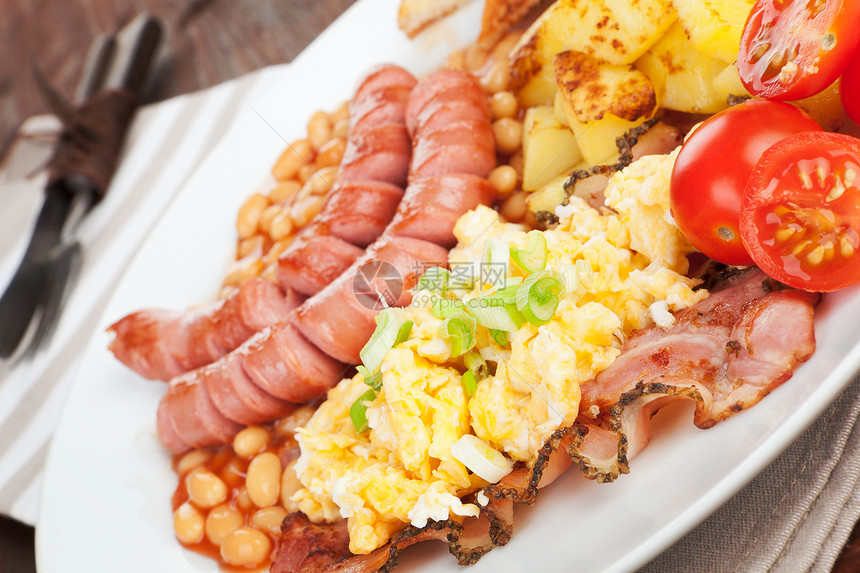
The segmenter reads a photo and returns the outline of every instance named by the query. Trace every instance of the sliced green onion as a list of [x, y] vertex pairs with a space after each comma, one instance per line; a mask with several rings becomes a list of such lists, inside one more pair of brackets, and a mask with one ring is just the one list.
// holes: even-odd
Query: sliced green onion
[[373, 334], [364, 347], [360, 352], [360, 357], [364, 365], [369, 372], [374, 372], [379, 368], [385, 356], [388, 352], [395, 344], [401, 332], [401, 327], [405, 324], [397, 319], [392, 311], [386, 309], [379, 313], [375, 318], [377, 326]]
[[547, 255], [548, 253], [546, 239], [543, 233], [539, 231], [531, 231], [528, 235], [529, 241], [526, 249], [511, 249], [510, 255], [512, 260], [523, 270], [529, 273], [539, 272], [545, 270], [547, 262]]
[[579, 289], [580, 283], [577, 270], [575, 266], [567, 266], [561, 273], [565, 291], [569, 293], [574, 293]]
[[380, 390], [382, 383], [382, 375], [381, 371], [377, 371], [374, 373], [370, 373], [363, 365], [357, 366], [357, 371], [363, 376], [363, 380], [365, 384], [366, 384], [375, 390]]
[[474, 287], [477, 279], [480, 278], [480, 262], [462, 263], [451, 263], [451, 271], [448, 278], [447, 289], [449, 290], [471, 291]]
[[558, 296], [563, 290], [562, 282], [553, 273], [544, 272], [530, 274], [518, 289], [516, 306], [526, 320], [536, 326], [546, 323], [554, 316], [559, 302]]
[[464, 309], [462, 301], [436, 296], [431, 299], [431, 312], [433, 316], [439, 319], [446, 319], [453, 314]]
[[575, 262], [578, 277], [580, 282], [583, 286], [588, 287], [592, 285], [594, 278], [594, 273], [589, 262], [584, 259], [580, 259]]
[[413, 321], [405, 321], [398, 330], [393, 346], [396, 346], [407, 340], [411, 332], [413, 325]]
[[476, 319], [472, 316], [462, 311], [458, 311], [453, 314], [444, 320], [439, 328], [439, 335], [444, 338], [450, 340], [452, 344], [451, 357], [456, 357], [461, 355], [469, 350], [474, 346], [475, 342]]
[[507, 331], [496, 329], [491, 328], [489, 331], [491, 336], [496, 342], [498, 344], [503, 347], [507, 346], [509, 343], [508, 335]]
[[453, 457], [462, 463], [471, 471], [490, 483], [496, 483], [513, 470], [514, 461], [506, 457], [500, 452], [479, 438], [467, 433], [454, 443], [450, 450]]
[[466, 367], [479, 379], [486, 377], [489, 370], [486, 362], [477, 350], [471, 350], [463, 356]]
[[516, 308], [515, 303], [506, 303], [500, 299], [490, 299], [479, 298], [470, 300], [466, 304], [466, 310], [474, 317], [478, 324], [487, 328], [510, 332], [514, 332], [518, 330], [524, 321], [521, 314]]
[[493, 304], [497, 305], [502, 304], [512, 304], [516, 302], [516, 295], [518, 288], [523, 282], [521, 278], [517, 277], [508, 278], [508, 282], [506, 286], [502, 288], [495, 289], [479, 297], [483, 301], [487, 301], [488, 304]]
[[350, 416], [356, 432], [360, 434], [367, 430], [369, 426], [366, 414], [367, 407], [365, 402], [374, 400], [376, 397], [376, 391], [371, 389], [363, 394], [354, 402], [350, 408]]
[[466, 393], [467, 397], [472, 397], [477, 389], [477, 381], [475, 375], [471, 370], [468, 370], [462, 375], [461, 380], [462, 384]]
[[448, 288], [448, 284], [450, 277], [450, 272], [446, 268], [435, 266], [426, 270], [419, 280], [416, 286], [417, 291], [424, 290], [435, 294], [444, 295]]
[[496, 286], [503, 286], [507, 278], [510, 255], [510, 247], [504, 240], [495, 238], [493, 239], [488, 239], [485, 243], [482, 262], [485, 264], [481, 270], [481, 277], [483, 281]]

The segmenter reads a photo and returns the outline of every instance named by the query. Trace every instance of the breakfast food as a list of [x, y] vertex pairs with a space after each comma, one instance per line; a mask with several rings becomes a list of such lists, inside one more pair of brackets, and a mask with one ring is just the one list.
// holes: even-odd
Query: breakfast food
[[[272, 564], [272, 571], [372, 571], [394, 567], [399, 550], [422, 540], [444, 540], [462, 565], [511, 540], [515, 504], [532, 504], [542, 488], [574, 463], [586, 477], [609, 483], [630, 471], [628, 461], [650, 441], [650, 416], [673, 400], [695, 401], [694, 424], [705, 429], [751, 406], [787, 379], [815, 350], [813, 317], [820, 295], [787, 287], [755, 268], [731, 269], [703, 260], [671, 207], [679, 166], [707, 132], [707, 124], [690, 133], [698, 115], [724, 109], [747, 92], [730, 72], [742, 25], [737, 6], [719, 3], [709, 12], [697, 2], [640, 1], [635, 7], [597, 0], [559, 0], [517, 40], [515, 33], [498, 42], [513, 51], [477, 45], [451, 57], [448, 66], [412, 86], [388, 84], [409, 74], [388, 66], [386, 74], [371, 73], [352, 99], [348, 139], [335, 189], [356, 192], [355, 214], [344, 193], [333, 193], [321, 217], [281, 257], [282, 282], [311, 298], [215, 362], [172, 380], [158, 410], [159, 438], [174, 454], [180, 481], [174, 500], [176, 537], [192, 548], [214, 543], [226, 565]], [[780, 210], [783, 227], [806, 234], [804, 205]], [[822, 175], [819, 184], [837, 200], [844, 194]], [[850, 221], [838, 230], [853, 249]], [[365, 214], [373, 216], [367, 230], [356, 230]], [[792, 108], [806, 126], [818, 129], [814, 121]], [[397, 289], [387, 289], [390, 276], [401, 277]]]
[[[372, 435], [367, 441], [346, 426], [338, 427], [339, 411], [356, 394], [362, 382], [339, 385], [298, 436], [303, 451], [298, 463], [300, 475], [308, 466], [304, 459], [308, 452], [324, 456], [330, 468], [349, 467], [353, 473], [322, 476], [306, 482], [317, 492], [331, 484], [342, 516], [346, 506], [354, 513], [345, 521], [336, 514], [328, 524], [313, 524], [315, 512], [289, 515], [271, 571], [373, 571], [390, 569], [396, 564], [398, 551], [414, 543], [431, 539], [446, 541], [461, 565], [473, 564], [482, 554], [508, 541], [513, 531], [513, 503], [534, 503], [538, 489], [549, 484], [574, 461], [586, 476], [609, 482], [628, 470], [627, 462], [648, 443], [651, 416], [670, 401], [685, 399], [697, 401], [696, 422], [702, 428], [752, 405], [772, 388], [785, 380], [814, 350], [812, 311], [818, 295], [791, 290], [771, 290], [777, 285], [756, 270], [726, 275], [717, 280], [711, 296], [678, 314], [674, 326], [653, 325], [633, 333], [612, 365], [583, 386], [582, 411], [608, 419], [610, 430], [581, 414], [578, 422], [554, 430], [534, 454], [532, 465], [521, 464], [490, 486], [475, 474], [469, 477], [480, 485], [467, 498], [473, 502], [457, 506], [457, 496], [447, 498], [431, 485], [422, 495], [435, 522], [417, 517], [420, 500], [399, 528], [367, 527], [363, 515], [385, 508], [389, 515], [396, 514], [399, 505], [410, 506], [402, 496], [415, 495], [414, 485], [396, 483], [403, 478], [391, 470], [375, 476], [368, 484], [362, 475], [379, 463], [373, 456], [399, 455], [395, 452], [378, 453], [382, 440]], [[360, 450], [361, 443], [371, 455], [364, 463], [340, 459]], [[387, 406], [395, 435], [401, 435], [396, 419], [398, 398]], [[791, 333], [774, 333], [773, 321], [791, 320]], [[389, 542], [370, 551], [378, 534], [391, 535]], [[337, 446], [317, 453], [317, 439]], [[296, 497], [319, 499], [319, 495], [301, 489]], [[714, 373], [723, 373], [734, 378], [734, 386]], [[433, 477], [438, 477], [449, 460], [441, 462]], [[407, 442], [401, 446], [405, 451], [417, 447]], [[749, 347], [741, 349], [738, 340], [745, 340]], [[390, 498], [389, 486], [399, 494]], [[472, 517], [463, 521], [452, 514]]]
[[[495, 163], [488, 111], [477, 119], [455, 119], [459, 117], [477, 117], [470, 109], [486, 107], [486, 97], [476, 100], [474, 94], [481, 93], [475, 78], [463, 72], [445, 72], [428, 77], [414, 89], [420, 105], [411, 113], [404, 108], [415, 137], [416, 152], [409, 168], [410, 183], [390, 225], [379, 239], [339, 277], [302, 304], [284, 320], [264, 330], [233, 351], [208, 366], [172, 380], [158, 412], [158, 429], [163, 442], [176, 454], [191, 448], [228, 443], [244, 424], [272, 421], [289, 411], [289, 403], [301, 403], [317, 398], [341, 377], [339, 363], [358, 364], [360, 351], [372, 332], [378, 305], [409, 304], [410, 290], [417, 278], [416, 269], [446, 262], [448, 252], [442, 245], [451, 244], [451, 230], [459, 216], [478, 205], [491, 203], [496, 192], [480, 175], [487, 175]], [[402, 279], [402, 292], [387, 300], [373, 290], [366, 301], [355, 296], [354, 280], [368, 265], [389, 264]], [[458, 145], [442, 145], [452, 128], [465, 128], [471, 136]], [[359, 99], [363, 89], [380, 81], [381, 72], [372, 72], [357, 91]], [[448, 121], [436, 123], [438, 109], [450, 106], [458, 111], [447, 114]], [[378, 171], [364, 176], [375, 182]], [[435, 98], [423, 98], [429, 90], [437, 94]], [[390, 154], [385, 146], [373, 153]], [[353, 113], [356, 122], [362, 122], [362, 114]], [[425, 209], [430, 203], [439, 204], [441, 208]], [[353, 165], [345, 158], [346, 169]], [[460, 154], [448, 154], [452, 148]]]
[[410, 144], [405, 125], [406, 101], [416, 82], [411, 74], [397, 66], [382, 66], [369, 73], [357, 90], [350, 106], [350, 131], [336, 182], [323, 210], [279, 257], [277, 278], [284, 288], [291, 288], [307, 296], [313, 296], [339, 276], [363, 253], [362, 249], [378, 237], [392, 217], [402, 197], [410, 156]]
[[269, 281], [259, 278], [248, 279], [224, 299], [190, 311], [175, 311], [164, 309], [144, 309], [130, 314], [111, 325], [108, 329], [115, 335], [109, 347], [118, 360], [145, 378], [166, 381], [181, 374], [213, 362], [267, 326], [285, 318], [303, 299], [290, 289], [285, 292]]

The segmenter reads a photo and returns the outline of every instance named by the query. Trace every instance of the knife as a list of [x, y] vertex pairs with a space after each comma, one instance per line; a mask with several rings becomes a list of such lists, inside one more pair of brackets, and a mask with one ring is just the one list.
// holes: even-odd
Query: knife
[[76, 95], [79, 112], [72, 111], [49, 90], [48, 97], [58, 114], [67, 121], [71, 114], [80, 113], [81, 121], [66, 132], [53, 162], [43, 204], [28, 246], [18, 269], [0, 300], [0, 358], [31, 355], [50, 337], [82, 258], [82, 248], [73, 234], [81, 220], [106, 192], [120, 143], [136, 107], [137, 99], [161, 39], [162, 31], [159, 21], [144, 13], [128, 24], [115, 37], [99, 36], [90, 47]]

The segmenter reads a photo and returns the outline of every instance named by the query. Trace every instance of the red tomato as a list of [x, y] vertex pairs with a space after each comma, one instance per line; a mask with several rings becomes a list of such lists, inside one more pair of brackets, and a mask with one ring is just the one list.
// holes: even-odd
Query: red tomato
[[757, 265], [770, 276], [790, 286], [812, 291], [833, 291], [860, 280], [860, 140], [846, 135], [824, 132], [796, 134], [780, 141], [764, 153], [753, 171], [744, 194], [741, 215], [741, 231], [744, 242]]
[[718, 113], [701, 124], [684, 143], [676, 159], [671, 177], [670, 205], [673, 217], [678, 227], [694, 247], [713, 259], [731, 265], [750, 265], [753, 261], [747, 253], [740, 236], [739, 217], [742, 195], [750, 174], [761, 154], [770, 146], [789, 135], [805, 131], [821, 130], [818, 124], [803, 111], [789, 104], [764, 100], [750, 100]]
[[757, 0], [748, 16], [742, 36], [737, 65], [741, 80], [751, 94], [771, 99], [794, 100], [808, 97], [823, 90], [839, 77], [860, 45], [860, 3], [856, 0]]
[[860, 50], [858, 50], [848, 67], [843, 73], [840, 83], [840, 95], [843, 106], [848, 115], [855, 123], [860, 124]]

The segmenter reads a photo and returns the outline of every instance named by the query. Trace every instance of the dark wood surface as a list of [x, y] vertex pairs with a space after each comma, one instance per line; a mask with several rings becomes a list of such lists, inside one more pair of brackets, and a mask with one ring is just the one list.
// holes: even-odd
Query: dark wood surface
[[[71, 96], [76, 85], [84, 55], [91, 39], [100, 33], [115, 31], [141, 11], [147, 11], [161, 19], [166, 29], [160, 61], [145, 93], [145, 101], [157, 101], [211, 86], [265, 66], [290, 61], [322, 30], [356, 0], [80, 0], [59, 2], [46, 0], [0, 0], [0, 135], [2, 139], [26, 117], [48, 111], [32, 79], [31, 62], [37, 65], [61, 93]], [[26, 573], [34, 570], [34, 529], [0, 515], [0, 573]], [[850, 541], [835, 568], [836, 573], [860, 572], [860, 527], [855, 527]]]

